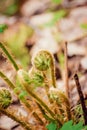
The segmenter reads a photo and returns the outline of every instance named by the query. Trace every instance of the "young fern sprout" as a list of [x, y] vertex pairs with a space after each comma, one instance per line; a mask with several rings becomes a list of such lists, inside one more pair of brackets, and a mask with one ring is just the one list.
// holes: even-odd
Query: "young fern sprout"
[[[53, 111], [50, 110], [50, 109], [44, 101], [43, 103], [43, 101], [40, 97], [39, 99], [39, 95], [38, 97], [32, 90], [31, 88], [31, 84], [29, 81], [28, 83], [25, 81], [28, 81], [29, 75], [28, 77], [27, 71], [25, 74], [25, 71], [21, 70], [18, 71], [18, 76], [21, 83], [25, 89], [29, 94], [31, 96], [35, 99], [36, 103], [40, 103], [38, 104], [43, 107], [45, 110], [45, 111], [49, 113], [52, 118], [54, 118], [54, 120], [57, 120], [60, 125], [62, 124], [59, 119], [60, 118], [56, 118], [56, 116]], [[25, 79], [25, 77], [26, 77], [26, 78]], [[26, 79], [27, 79], [28, 80], [26, 80]]]
[[[17, 87], [9, 79], [6, 75], [3, 74], [3, 72], [0, 71], [0, 76], [9, 85], [10, 89], [13, 89], [15, 91], [15, 93], [21, 101], [21, 102], [23, 102], [23, 103], [25, 105], [25, 107], [32, 110], [31, 105], [29, 104], [29, 102], [27, 102], [27, 100], [25, 99], [25, 91], [23, 91], [21, 86], [21, 90], [23, 93], [21, 93], [19, 92], [19, 96], [18, 96], [18, 91], [14, 89], [17, 89]], [[37, 120], [40, 122], [41, 125], [43, 123], [42, 120], [39, 117], [35, 111], [33, 114], [36, 119]], [[20, 90], [19, 90], [20, 91]]]
[[[51, 87], [49, 91], [50, 97], [51, 99], [56, 100], [56, 101], [58, 105], [59, 108], [60, 106], [62, 111], [63, 110], [66, 114], [67, 120], [71, 120], [71, 116], [70, 107], [69, 101], [67, 97], [63, 92], [58, 90], [58, 89]], [[61, 106], [64, 105], [64, 107]], [[62, 114], [62, 113], [61, 112], [61, 114]]]
[[33, 84], [35, 88], [39, 86], [44, 86], [45, 84], [44, 83], [45, 79], [43, 78], [45, 78], [42, 71], [36, 70], [33, 66], [29, 71], [29, 78], [30, 76], [32, 80], [32, 84]]
[[[19, 69], [19, 68], [14, 59], [7, 49], [3, 43], [0, 43], [0, 47], [10, 61], [14, 67], [17, 72]], [[15, 88], [16, 90], [16, 86], [9, 80], [9, 78], [0, 71], [0, 77], [8, 84], [10, 88], [14, 90]], [[21, 98], [23, 99], [20, 99], [25, 105], [27, 108], [31, 108], [31, 106], [27, 101], [25, 98]], [[38, 119], [41, 124], [44, 123], [42, 121], [37, 114], [37, 113], [34, 112], [33, 114], [36, 119]], [[16, 94], [17, 96], [17, 93]]]
[[[0, 43], [0, 47], [10, 61], [13, 65], [16, 71], [20, 70], [19, 69], [19, 68], [14, 59], [7, 49], [3, 43]], [[15, 88], [16, 90], [16, 87], [9, 79], [5, 74], [4, 76], [4, 73], [0, 71], [0, 77], [8, 84], [10, 88], [14, 90]], [[30, 105], [29, 105], [25, 99], [22, 100], [22, 101], [25, 105], [26, 106], [29, 108]], [[25, 101], [26, 101], [26, 102], [25, 103]]]
[[46, 82], [47, 80], [43, 73], [43, 72], [40, 71], [35, 69], [36, 68], [32, 68], [29, 72], [30, 73], [28, 73], [22, 69], [21, 68], [18, 72], [18, 76], [21, 83], [21, 84], [25, 84], [26, 86], [30, 85], [30, 89], [34, 90], [36, 88], [41, 86], [42, 87], [46, 86], [45, 87], [47, 96], [48, 96], [48, 100], [50, 101], [49, 94], [48, 94], [49, 86], [48, 87]]
[[44, 77], [42, 72], [36, 70], [33, 72], [29, 73], [25, 71], [22, 69], [21, 68], [18, 72], [18, 76], [20, 81], [21, 82], [26, 85], [30, 85], [31, 83], [32, 89], [33, 89], [37, 87], [38, 86], [43, 86], [44, 82]]
[[29, 76], [27, 72], [22, 69], [19, 69], [17, 73], [18, 74], [18, 78], [21, 84], [23, 84], [27, 86], [27, 85], [32, 83], [32, 81]]
[[[50, 53], [50, 52], [43, 50], [38, 52], [34, 58], [33, 61], [33, 71], [28, 73], [29, 72], [24, 71], [23, 69], [19, 69], [18, 65], [16, 63], [13, 58], [8, 51], [5, 46], [1, 43], [0, 42], [0, 47], [4, 52], [13, 65], [15, 69], [17, 72], [18, 79], [20, 83], [20, 89], [18, 94], [18, 96], [16, 92], [16, 94], [23, 104], [30, 110], [28, 111], [32, 111], [33, 106], [31, 104], [27, 99], [28, 96], [31, 96], [31, 100], [32, 98], [38, 106], [40, 111], [41, 111], [43, 116], [44, 116], [46, 120], [51, 121], [56, 121], [59, 125], [60, 128], [64, 122], [61, 122], [66, 120], [61, 120], [60, 117], [59, 113], [55, 113], [56, 108], [54, 105], [55, 109], [51, 110], [51, 108], [36, 94], [33, 90], [36, 84], [36, 88], [38, 86], [45, 86], [47, 89], [48, 97], [53, 100], [51, 101], [53, 102], [49, 102], [54, 104], [56, 101], [57, 107], [59, 104], [60, 106], [58, 107], [61, 107], [60, 110], [62, 109], [64, 113], [63, 115], [67, 117], [67, 120], [70, 120], [71, 118], [70, 111], [69, 102], [67, 98], [64, 93], [63, 93], [59, 91], [54, 91], [55, 90], [57, 90], [56, 87], [55, 71], [54, 60], [53, 56]], [[30, 125], [26, 122], [24, 120], [20, 120], [20, 118], [17, 118], [17, 116], [15, 114], [9, 113], [8, 109], [6, 109], [11, 103], [11, 95], [8, 90], [0, 90], [0, 112], [1, 112], [6, 115], [13, 119], [19, 123], [27, 130], [31, 130], [31, 125]], [[0, 70], [0, 76], [9, 86], [13, 90], [17, 88], [16, 85], [13, 84], [7, 76], [5, 76]], [[39, 116], [34, 110], [33, 115], [35, 117], [37, 118], [35, 119], [39, 121], [41, 125], [45, 125], [44, 124], [43, 120]], [[51, 78], [52, 76], [52, 83], [48, 81], [50, 81], [47, 74], [49, 74], [46, 72], [49, 72], [48, 70], [50, 70]], [[53, 91], [49, 92], [48, 89], [49, 91], [51, 84], [53, 87]], [[64, 111], [63, 108], [62, 108], [65, 104]], [[61, 102], [58, 101], [60, 100]], [[62, 111], [61, 113], [62, 115]]]
[[36, 67], [32, 67], [29, 71], [29, 75], [32, 79], [33, 83], [33, 87], [35, 88], [39, 86], [40, 87], [44, 87], [46, 92], [46, 94], [48, 98], [49, 102], [50, 100], [48, 92], [50, 87], [50, 86], [46, 73], [42, 71], [40, 71], [36, 69], [34, 68]]
[[51, 70], [52, 82], [53, 85], [56, 89], [56, 84], [55, 73], [55, 69], [53, 55], [52, 57], [51, 53], [45, 50], [40, 50], [42, 51], [39, 51], [33, 59], [32, 62], [35, 68], [40, 71], [44, 71], [43, 72], [48, 70], [49, 68]]
[[22, 120], [17, 117], [14, 113], [12, 113], [8, 110], [7, 109], [10, 105], [12, 103], [12, 99], [11, 94], [7, 89], [1, 89], [0, 92], [0, 112], [1, 112], [15, 121], [16, 121], [22, 125], [20, 126], [22, 126], [27, 130], [31, 130], [30, 126], [28, 125], [30, 124], [28, 124]]
[[0, 107], [4, 109], [8, 108], [12, 101], [12, 98], [10, 92], [6, 89], [1, 89], [0, 92]]

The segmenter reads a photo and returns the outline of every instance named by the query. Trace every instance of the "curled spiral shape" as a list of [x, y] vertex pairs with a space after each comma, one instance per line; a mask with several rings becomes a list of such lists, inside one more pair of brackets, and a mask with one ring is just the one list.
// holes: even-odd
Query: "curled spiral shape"
[[52, 54], [51, 56], [50, 52], [43, 50], [41, 51], [39, 51], [36, 55], [33, 60], [33, 64], [35, 67], [37, 69], [41, 71], [45, 71], [49, 69], [51, 65], [52, 61]]

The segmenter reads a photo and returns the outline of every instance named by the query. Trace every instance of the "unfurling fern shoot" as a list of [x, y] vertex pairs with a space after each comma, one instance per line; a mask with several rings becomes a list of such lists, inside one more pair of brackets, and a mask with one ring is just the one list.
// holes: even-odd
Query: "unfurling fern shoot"
[[40, 50], [42, 51], [39, 51], [33, 59], [32, 61], [35, 68], [40, 71], [47, 71], [49, 68], [51, 70], [52, 82], [53, 85], [56, 89], [56, 84], [55, 73], [55, 69], [53, 55], [52, 57], [51, 53], [45, 50]]

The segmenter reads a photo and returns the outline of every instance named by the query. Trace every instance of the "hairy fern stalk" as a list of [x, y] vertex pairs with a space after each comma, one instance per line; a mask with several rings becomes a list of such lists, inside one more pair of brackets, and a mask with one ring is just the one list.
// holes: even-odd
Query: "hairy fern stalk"
[[[32, 67], [28, 72], [21, 68], [21, 70], [3, 43], [0, 43], [0, 47], [5, 54], [6, 56], [12, 64], [15, 69], [17, 73], [16, 78], [17, 83], [13, 83], [4, 73], [0, 71], [0, 77], [6, 82], [9, 87], [14, 93], [20, 101], [20, 102], [28, 113], [32, 113], [32, 115], [36, 123], [40, 125], [44, 130], [46, 129], [46, 125], [52, 122], [56, 123], [57, 127], [57, 128], [61, 128], [64, 123], [72, 119], [71, 114], [70, 105], [69, 100], [64, 92], [58, 90], [56, 85], [55, 70], [54, 58], [53, 57], [48, 51], [44, 50], [39, 51], [33, 58], [32, 61]], [[26, 117], [21, 117], [14, 113], [13, 114], [11, 109], [10, 111], [10, 106], [12, 102], [11, 94], [10, 94], [9, 90], [5, 89], [7, 90], [0, 90], [0, 112], [11, 118], [20, 124], [20, 125], [25, 128], [23, 129], [30, 130], [38, 129], [30, 123], [29, 124], [29, 120], [25, 121], [24, 118]], [[37, 91], [37, 87], [39, 90], [40, 86], [43, 88], [45, 96], [42, 95]], [[46, 97], [45, 99], [44, 96]]]

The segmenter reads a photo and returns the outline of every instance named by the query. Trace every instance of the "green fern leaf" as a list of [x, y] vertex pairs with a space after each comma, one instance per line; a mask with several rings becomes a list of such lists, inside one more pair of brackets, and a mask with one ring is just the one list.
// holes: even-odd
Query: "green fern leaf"
[[45, 127], [49, 130], [57, 130], [57, 124], [54, 122], [52, 122]]
[[72, 120], [67, 122], [62, 126], [63, 127], [59, 130], [87, 130], [87, 126], [83, 126], [83, 124], [84, 123], [80, 122], [77, 124], [73, 125], [73, 121]]

